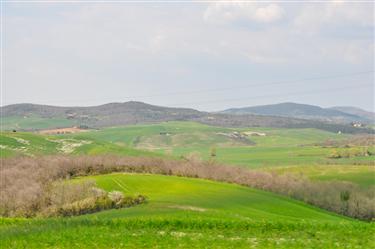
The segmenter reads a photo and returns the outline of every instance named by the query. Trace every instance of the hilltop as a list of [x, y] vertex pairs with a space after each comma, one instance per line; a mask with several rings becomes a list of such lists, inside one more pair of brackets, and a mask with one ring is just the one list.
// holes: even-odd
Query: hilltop
[[336, 107], [331, 107], [330, 109], [339, 111], [350, 114], [354, 115], [371, 120], [373, 123], [375, 119], [375, 113], [364, 110], [360, 108], [348, 106], [338, 106]]
[[373, 122], [374, 113], [368, 112], [363, 110], [359, 108], [351, 107], [343, 107], [323, 108], [318, 106], [303, 104], [294, 103], [286, 102], [288, 103], [283, 103], [268, 105], [255, 106], [251, 107], [235, 108], [229, 109], [222, 111], [222, 113], [237, 114], [247, 114], [266, 115], [270, 115], [284, 117], [297, 118], [339, 123], [360, 122], [370, 123]]
[[[99, 128], [125, 125], [158, 123], [168, 121], [192, 121], [210, 125], [225, 127], [268, 127], [291, 128], [316, 128], [333, 132], [356, 133], [371, 133], [372, 129], [358, 128], [354, 128], [347, 124], [340, 124], [329, 122], [329, 120], [313, 120], [291, 117], [282, 117], [271, 112], [266, 115], [247, 114], [237, 115], [230, 113], [209, 113], [187, 108], [176, 108], [156, 106], [140, 102], [131, 101], [122, 103], [110, 103], [98, 106], [82, 107], [65, 107], [45, 105], [27, 104], [17, 104], [5, 106], [0, 108], [2, 115], [2, 130], [36, 130], [77, 126], [84, 128]], [[347, 114], [347, 116], [355, 117], [357, 116]], [[333, 113], [339, 112], [331, 110]]]
[[158, 122], [177, 119], [186, 119], [197, 118], [203, 115], [203, 113], [192, 109], [182, 108], [172, 108], [155, 106], [140, 102], [130, 101], [131, 102], [117, 103], [110, 103], [97, 106], [83, 107], [65, 107], [45, 105], [29, 104], [19, 104], [9, 105], [1, 108], [4, 117], [17, 117], [21, 116], [25, 118], [33, 117], [50, 118], [60, 118], [90, 124], [90, 126], [109, 126], [119, 124], [133, 124], [154, 121]]

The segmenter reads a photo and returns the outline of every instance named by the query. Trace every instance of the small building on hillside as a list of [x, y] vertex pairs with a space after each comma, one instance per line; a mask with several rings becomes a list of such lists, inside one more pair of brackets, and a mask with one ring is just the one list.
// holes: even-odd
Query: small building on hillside
[[353, 122], [350, 124], [354, 127], [359, 128], [364, 127], [364, 124], [363, 124], [359, 122]]

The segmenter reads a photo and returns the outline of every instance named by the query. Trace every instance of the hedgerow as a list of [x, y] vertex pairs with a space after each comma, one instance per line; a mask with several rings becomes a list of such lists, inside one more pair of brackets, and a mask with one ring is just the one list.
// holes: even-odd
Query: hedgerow
[[[41, 211], [52, 185], [57, 181], [74, 177], [115, 172], [149, 173], [190, 177], [196, 177], [239, 184], [281, 194], [336, 213], [363, 220], [373, 220], [375, 216], [375, 192], [373, 187], [366, 189], [361, 188], [355, 184], [342, 182], [314, 182], [302, 176], [290, 174], [280, 175], [275, 173], [258, 171], [237, 167], [223, 165], [213, 161], [202, 161], [193, 156], [177, 160], [141, 157], [124, 157], [109, 155], [99, 156], [49, 156], [33, 158], [25, 157], [3, 159], [0, 171], [1, 178], [0, 185], [0, 216], [31, 216]], [[73, 205], [83, 205], [83, 203], [77, 203]]]

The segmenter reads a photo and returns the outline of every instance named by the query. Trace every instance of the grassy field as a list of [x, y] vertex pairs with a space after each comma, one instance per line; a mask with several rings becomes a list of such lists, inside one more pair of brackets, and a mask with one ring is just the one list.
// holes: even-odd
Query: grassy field
[[[375, 185], [375, 173], [374, 164], [375, 156], [362, 156], [334, 159], [328, 157], [335, 151], [341, 151], [357, 149], [368, 149], [375, 153], [374, 147], [342, 148], [331, 148], [318, 145], [327, 140], [338, 141], [349, 139], [350, 135], [332, 133], [314, 129], [293, 129], [253, 128], [233, 129], [209, 126], [191, 122], [167, 122], [159, 124], [106, 128], [105, 129], [66, 135], [44, 136], [35, 133], [17, 132], [4, 132], [0, 135], [1, 157], [13, 156], [18, 154], [35, 155], [63, 153], [64, 154], [85, 154], [92, 155], [108, 153], [112, 154], [138, 156], [168, 156], [176, 158], [194, 153], [205, 160], [211, 159], [228, 164], [242, 166], [255, 169], [275, 170], [282, 173], [292, 172], [301, 173], [317, 180], [335, 180], [350, 181], [363, 186]], [[243, 136], [249, 132], [258, 133], [258, 136], [254, 135]], [[240, 133], [242, 137], [232, 136]], [[213, 150], [215, 155], [211, 157]]]
[[[206, 160], [210, 159], [213, 147], [215, 151], [215, 160], [228, 164], [238, 165], [255, 169], [275, 170], [282, 173], [300, 173], [317, 180], [330, 180], [349, 181], [367, 187], [375, 184], [375, 169], [374, 164], [375, 156], [362, 156], [334, 159], [329, 158], [334, 151], [362, 150], [367, 149], [375, 153], [374, 147], [338, 148], [331, 148], [318, 145], [326, 141], [342, 141], [350, 138], [350, 135], [332, 133], [315, 129], [285, 129], [263, 128], [232, 129], [215, 127], [189, 122], [169, 122], [153, 125], [133, 126], [109, 128], [98, 131], [83, 133], [71, 136], [81, 139], [95, 138], [95, 139], [152, 151], [176, 157], [185, 156], [191, 153], [197, 154], [202, 158]], [[257, 132], [266, 136], [248, 136], [243, 139], [234, 138], [226, 135], [235, 132], [242, 134], [249, 132]]]
[[[191, 122], [165, 122], [165, 123], [146, 125], [142, 125], [119, 127], [107, 128], [90, 133], [81, 133], [80, 135], [84, 137], [95, 137], [101, 140], [123, 143], [134, 146], [140, 146], [144, 142], [148, 142], [153, 143], [153, 141], [160, 143], [160, 133], [168, 133], [170, 136], [165, 136], [164, 145], [169, 146], [181, 144], [188, 147], [198, 144], [208, 145], [235, 142], [240, 142], [240, 140], [232, 139], [224, 135], [217, 133], [230, 133], [235, 131], [242, 132], [252, 132], [265, 133], [265, 136], [251, 136], [247, 139], [254, 141], [258, 146], [267, 147], [279, 147], [286, 146], [288, 147], [307, 144], [307, 145], [320, 142], [331, 139], [338, 140], [348, 138], [349, 135], [333, 133], [315, 129], [287, 129], [265, 128], [256, 127], [250, 128], [227, 128], [217, 127]], [[207, 136], [209, 139], [207, 142]]]
[[58, 127], [70, 127], [76, 125], [76, 122], [72, 120], [64, 118], [45, 118], [34, 116], [30, 116], [32, 117], [3, 117], [2, 120], [2, 129], [5, 130], [14, 130], [12, 129], [20, 130], [18, 129], [25, 130], [33, 130], [46, 129]]
[[375, 173], [374, 166], [358, 165], [314, 165], [312, 166], [292, 166], [280, 167], [271, 170], [282, 174], [284, 173], [288, 173], [303, 174], [310, 177], [312, 179], [327, 181], [333, 181], [331, 180], [339, 181], [343, 181], [352, 182], [359, 185], [363, 187], [367, 187], [375, 185]]
[[[170, 176], [129, 174], [110, 174], [78, 178], [72, 181], [95, 180], [98, 186], [108, 191], [117, 190], [129, 195], [141, 194], [148, 197], [147, 203], [126, 209], [112, 210], [71, 218], [42, 218], [26, 219], [0, 218], [0, 248], [375, 248], [373, 237], [375, 230], [375, 223], [366, 223], [339, 216], [294, 200], [274, 194], [236, 185], [205, 180]], [[288, 173], [302, 174], [318, 181], [348, 181], [367, 188], [375, 185], [374, 156], [359, 156], [347, 158], [329, 159], [334, 150], [345, 152], [346, 148], [331, 148], [320, 146], [322, 142], [329, 140], [339, 141], [349, 139], [350, 135], [336, 134], [314, 129], [282, 129], [260, 128], [234, 129], [215, 127], [189, 122], [169, 122], [159, 124], [108, 128], [67, 135], [44, 135], [26, 132], [1, 132], [0, 137], [0, 148], [2, 157], [21, 155], [35, 156], [49, 154], [85, 154], [89, 155], [106, 154], [141, 156], [157, 156], [177, 158], [195, 153], [204, 159], [213, 159], [221, 162], [259, 170], [274, 171], [281, 174]], [[374, 150], [374, 148], [357, 148], [353, 148]]]
[[[121, 145], [125, 145], [141, 149], [149, 150], [179, 157], [193, 153], [197, 153], [202, 159], [210, 159], [213, 148], [216, 152], [215, 160], [226, 163], [239, 165], [253, 168], [283, 166], [294, 164], [306, 165], [327, 163], [346, 164], [352, 164], [356, 162], [370, 164], [375, 158], [374, 156], [368, 157], [344, 158], [339, 160], [328, 158], [334, 149], [316, 145], [328, 140], [343, 140], [351, 137], [348, 135], [332, 133], [315, 129], [296, 129], [250, 128], [234, 129], [215, 127], [189, 122], [169, 122], [154, 125], [147, 125], [107, 128], [103, 130], [83, 133], [71, 136], [75, 138], [84, 139], [93, 138], [97, 140], [110, 142]], [[264, 134], [264, 136], [254, 135], [244, 136], [250, 132]], [[242, 134], [241, 138], [233, 137], [233, 133]]]
[[[244, 166], [252, 168], [297, 165], [305, 165], [331, 163], [342, 164], [365, 163], [369, 164], [374, 160], [375, 156], [335, 159], [329, 159], [328, 156], [333, 152], [333, 148], [325, 148], [316, 144], [329, 140], [340, 140], [347, 139], [349, 135], [336, 134], [314, 129], [280, 129], [262, 128], [232, 129], [215, 127], [189, 122], [169, 122], [158, 124], [109, 128], [76, 134], [48, 136], [42, 136], [35, 133], [17, 132], [18, 133], [4, 132], [0, 135], [0, 143], [3, 156], [18, 154], [49, 154], [61, 152], [75, 153], [84, 153], [91, 154], [110, 153], [124, 155], [129, 154], [136, 155], [135, 150], [131, 152], [132, 148], [143, 151], [151, 151], [159, 154], [170, 155], [178, 158], [194, 152], [204, 159], [210, 159], [213, 150], [215, 150], [215, 160], [226, 163]], [[243, 136], [249, 132], [262, 133], [266, 136]], [[234, 133], [241, 134], [242, 137], [233, 137]]]
[[64, 136], [48, 136], [35, 133], [25, 132], [2, 132], [0, 135], [0, 151], [1, 157], [7, 157], [21, 155], [33, 156], [55, 154], [88, 154], [86, 155], [105, 154], [107, 153], [112, 154], [134, 156], [158, 156], [157, 154], [152, 152], [133, 148], [126, 146], [122, 146], [112, 143], [88, 138], [84, 139], [72, 138]]
[[118, 190], [131, 195], [142, 193], [148, 197], [148, 203], [126, 209], [106, 211], [94, 214], [71, 218], [57, 219], [1, 219], [0, 230], [1, 248], [39, 248], [43, 247], [56, 248], [209, 248], [364, 248], [374, 248], [373, 234], [375, 230], [374, 224], [356, 221], [335, 215], [277, 195], [231, 184], [221, 183], [198, 179], [155, 175], [112, 174], [82, 178], [75, 180], [94, 179], [99, 186], [107, 190]]

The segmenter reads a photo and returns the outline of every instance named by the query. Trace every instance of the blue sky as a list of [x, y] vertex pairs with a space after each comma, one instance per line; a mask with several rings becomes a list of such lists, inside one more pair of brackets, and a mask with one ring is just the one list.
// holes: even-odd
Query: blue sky
[[374, 4], [337, 1], [317, 3], [255, 2], [242, 2], [229, 1], [206, 3], [34, 3], [16, 3], [8, 2], [3, 4], [3, 81], [2, 104], [31, 103], [58, 105], [89, 105], [136, 100], [158, 105], [190, 107], [202, 110], [214, 111], [228, 108], [286, 102], [295, 102], [327, 106], [350, 105], [372, 110], [374, 105], [374, 55]]

